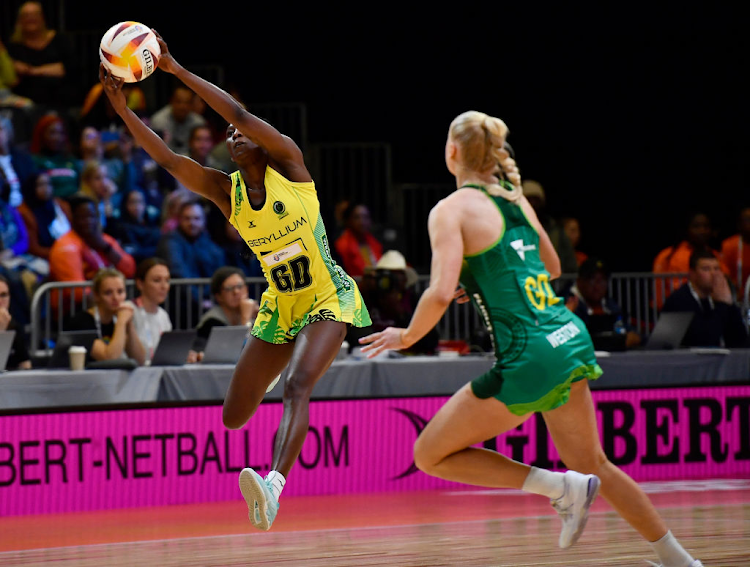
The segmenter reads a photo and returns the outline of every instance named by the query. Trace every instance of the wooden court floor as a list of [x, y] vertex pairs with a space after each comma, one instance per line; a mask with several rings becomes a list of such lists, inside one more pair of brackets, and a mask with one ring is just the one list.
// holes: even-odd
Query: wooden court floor
[[[559, 521], [545, 499], [513, 491], [443, 491], [318, 497], [282, 497], [280, 514], [271, 532], [257, 532], [249, 524], [243, 499], [231, 502], [69, 514], [0, 518], [0, 566], [139, 566], [382, 566], [647, 566], [646, 559], [655, 560], [648, 545], [600, 499], [595, 503], [584, 536], [571, 550], [558, 549]], [[750, 567], [750, 480], [711, 481], [643, 484], [677, 538], [707, 567]]]

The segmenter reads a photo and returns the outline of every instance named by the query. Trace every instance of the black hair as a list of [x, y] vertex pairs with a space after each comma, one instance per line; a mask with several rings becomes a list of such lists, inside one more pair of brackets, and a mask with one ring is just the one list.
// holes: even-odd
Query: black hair
[[601, 259], [591, 257], [581, 263], [578, 272], [578, 277], [585, 280], [591, 278], [597, 273], [602, 273], [607, 279], [610, 275], [610, 271], [606, 264]]
[[[36, 171], [24, 179], [21, 184], [21, 190], [24, 200], [27, 204], [32, 209], [40, 203], [40, 202], [36, 195], [36, 191], [37, 183], [40, 177], [48, 174], [44, 171]], [[50, 199], [50, 200], [54, 199], [54, 194]]]
[[671, 247], [671, 249], [665, 260], [668, 264], [676, 252], [680, 244], [687, 238], [690, 226], [697, 216], [705, 216], [711, 223], [711, 218], [705, 211], [699, 210], [691, 210], [683, 215], [683, 227], [678, 233], [678, 238]]
[[244, 283], [245, 279], [245, 274], [238, 268], [230, 266], [224, 266], [217, 269], [211, 278], [210, 289], [211, 294], [215, 296], [221, 293], [224, 282], [233, 275], [237, 275], [241, 277]]
[[342, 221], [346, 224], [353, 215], [356, 208], [361, 206], [370, 209], [364, 203], [360, 202], [351, 202], [344, 210], [342, 213]]
[[94, 200], [86, 195], [80, 193], [76, 193], [68, 198], [68, 202], [70, 206], [71, 213], [74, 213], [77, 208], [82, 205], [85, 204], [89, 205], [96, 209], [96, 204]]

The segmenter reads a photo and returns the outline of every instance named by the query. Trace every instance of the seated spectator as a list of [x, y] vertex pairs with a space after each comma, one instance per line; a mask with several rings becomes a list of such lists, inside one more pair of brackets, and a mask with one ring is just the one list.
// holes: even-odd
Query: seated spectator
[[13, 269], [7, 268], [0, 263], [0, 275], [7, 283], [10, 289], [10, 293], [13, 299], [9, 308], [12, 317], [20, 328], [25, 328], [30, 322], [30, 298], [27, 285], [22, 279], [20, 274]]
[[33, 103], [30, 99], [16, 95], [10, 90], [18, 84], [18, 79], [13, 62], [8, 53], [7, 49], [0, 39], [0, 107], [25, 108], [33, 107]]
[[67, 199], [79, 190], [79, 172], [77, 160], [68, 150], [68, 143], [67, 134], [62, 119], [54, 114], [48, 114], [40, 119], [34, 128], [29, 149], [38, 169], [48, 175], [53, 187], [54, 196]]
[[[179, 223], [176, 230], [163, 234], [157, 248], [157, 256], [164, 259], [168, 264], [172, 278], [211, 278], [215, 271], [223, 265], [224, 253], [209, 237], [205, 225], [205, 212], [199, 201], [193, 200], [182, 204], [179, 209]], [[197, 289], [194, 288], [194, 295], [197, 300]]]
[[31, 156], [17, 148], [12, 141], [12, 126], [10, 120], [0, 117], [0, 198], [5, 200], [11, 207], [18, 207], [23, 200], [22, 187], [25, 181], [37, 172], [37, 168]]
[[187, 156], [203, 166], [217, 168], [217, 164], [211, 156], [210, 153], [214, 145], [214, 140], [212, 136], [211, 128], [207, 125], [203, 124], [194, 127], [190, 132], [188, 144], [188, 151]]
[[189, 150], [189, 137], [194, 127], [205, 124], [205, 119], [192, 111], [194, 96], [193, 91], [181, 84], [174, 89], [169, 104], [158, 111], [151, 117], [151, 128], [160, 134], [169, 147], [176, 153], [187, 154]]
[[546, 193], [540, 182], [528, 179], [523, 181], [522, 186], [524, 195], [530, 203], [543, 227], [548, 234], [553, 245], [560, 259], [562, 272], [564, 274], [576, 273], [578, 268], [578, 264], [573, 246], [560, 223], [547, 211]]
[[142, 177], [137, 170], [138, 165], [135, 160], [135, 149], [132, 137], [127, 132], [116, 130], [102, 133], [103, 157], [101, 161], [106, 168], [107, 176], [117, 187], [114, 203], [119, 207], [120, 197], [123, 193], [127, 192], [139, 186], [137, 182]]
[[137, 263], [155, 255], [158, 244], [161, 237], [161, 232], [158, 225], [158, 219], [151, 215], [147, 215], [147, 208], [144, 193], [139, 189], [133, 189], [125, 194], [122, 199], [119, 215], [108, 224], [107, 232], [115, 238], [122, 246], [125, 251], [133, 256]]
[[[378, 332], [392, 326], [397, 327], [408, 326], [419, 298], [415, 292], [414, 287], [418, 279], [416, 271], [408, 266], [403, 255], [395, 250], [388, 250], [380, 259], [375, 267], [366, 269], [359, 288], [370, 313], [372, 326], [365, 329], [350, 328], [347, 334], [347, 341], [351, 345], [357, 345], [359, 338], [374, 332]], [[435, 327], [427, 335], [410, 347], [399, 352], [406, 354], [434, 354], [438, 348], [439, 334]]]
[[229, 326], [246, 325], [250, 328], [257, 315], [259, 308], [258, 303], [248, 297], [248, 291], [243, 274], [239, 269], [231, 267], [221, 267], [213, 275], [210, 288], [215, 305], [202, 316], [196, 328], [196, 337], [188, 358], [188, 363], [200, 362], [212, 328], [216, 326]]
[[134, 308], [133, 318], [136, 332], [145, 350], [146, 363], [150, 363], [161, 336], [164, 333], [172, 330], [172, 324], [168, 313], [160, 306], [166, 299], [170, 289], [170, 273], [166, 262], [158, 258], [149, 258], [139, 263], [136, 270], [135, 279], [136, 286], [140, 294], [133, 302]]
[[103, 145], [100, 132], [95, 128], [91, 126], [85, 126], [81, 132], [78, 148], [79, 164], [79, 169], [82, 170], [86, 163], [92, 161], [101, 162], [104, 155], [104, 145]]
[[[210, 153], [214, 146], [214, 141], [212, 135], [211, 128], [206, 124], [202, 124], [194, 127], [190, 132], [188, 146], [188, 151], [186, 155], [202, 166], [219, 169], [221, 164], [210, 155]], [[187, 189], [175, 179], [175, 188]], [[199, 97], [194, 98], [199, 99]]]
[[91, 358], [96, 361], [113, 360], [131, 358], [141, 365], [145, 363], [145, 350], [139, 338], [134, 321], [133, 305], [126, 301], [125, 278], [117, 269], [105, 268], [96, 273], [92, 283], [94, 305], [88, 309], [77, 313], [71, 322], [71, 331], [95, 330], [98, 337], [92, 345]]
[[608, 351], [635, 347], [641, 343], [641, 336], [632, 329], [622, 309], [608, 294], [609, 270], [603, 262], [595, 258], [589, 258], [580, 265], [576, 282], [572, 287], [566, 301], [566, 306], [582, 320], [589, 331], [596, 349]]
[[162, 233], [167, 233], [176, 230], [179, 224], [180, 211], [183, 205], [188, 202], [196, 201], [196, 195], [185, 188], [179, 188], [169, 193], [164, 200], [162, 210], [162, 224], [161, 229]]
[[[653, 263], [653, 270], [654, 274], [673, 273], [688, 273], [690, 258], [693, 251], [700, 248], [710, 249], [709, 244], [712, 234], [712, 229], [709, 217], [702, 212], [689, 214], [685, 236], [676, 244], [660, 251]], [[685, 278], [673, 278], [662, 281], [656, 280], [656, 298], [657, 308], [661, 308], [664, 300], [672, 290], [685, 283]], [[721, 262], [720, 267], [728, 275], [729, 271]], [[719, 259], [721, 254], [713, 250], [714, 255]]]
[[26, 226], [18, 210], [10, 206], [0, 198], [0, 264], [7, 269], [13, 270], [19, 273], [26, 286], [29, 297], [33, 294], [34, 288], [40, 277], [48, 275], [48, 267], [45, 261], [28, 254], [29, 242]]
[[[50, 280], [55, 281], [84, 282], [92, 279], [99, 270], [106, 267], [115, 267], [127, 277], [133, 277], [136, 265], [134, 259], [124, 251], [114, 238], [102, 232], [96, 205], [90, 198], [80, 195], [70, 198], [71, 218], [71, 230], [56, 241], [51, 247], [49, 260], [50, 270]], [[83, 289], [79, 288], [75, 290], [74, 303], [81, 303], [83, 296]], [[51, 300], [56, 315], [59, 294], [53, 292]], [[62, 293], [66, 306], [70, 300], [70, 290], [66, 290]]]
[[576, 260], [579, 267], [588, 258], [587, 254], [579, 250], [579, 246], [581, 238], [581, 231], [578, 219], [571, 217], [566, 217], [561, 220], [563, 230], [568, 238], [575, 252]]
[[746, 283], [750, 277], [750, 207], [746, 207], [740, 211], [738, 222], [738, 234], [730, 237], [723, 241], [721, 250], [723, 263], [726, 265], [730, 272], [730, 281], [737, 286], [737, 292], [740, 297], [744, 294]]
[[107, 169], [101, 162], [95, 161], [89, 161], [85, 165], [81, 174], [81, 194], [90, 198], [96, 205], [99, 216], [99, 223], [104, 230], [114, 215], [114, 210], [113, 198], [117, 190], [116, 186], [112, 180], [107, 177]]
[[719, 261], [712, 250], [704, 248], [698, 248], [691, 254], [689, 262], [688, 282], [673, 292], [665, 301], [662, 312], [694, 312], [695, 315], [682, 342], [682, 346], [691, 347], [715, 347], [744, 348], [748, 346], [748, 336], [742, 318], [741, 311], [733, 301], [731, 290], [726, 276], [722, 272]]
[[[128, 130], [124, 129], [120, 135], [121, 142], [120, 147], [120, 157], [133, 174], [132, 184], [130, 188], [139, 188], [143, 190], [148, 208], [161, 211], [163, 206], [167, 188], [174, 186], [175, 180], [165, 169], [160, 167], [137, 143]], [[120, 184], [123, 194], [128, 191], [128, 184]]]
[[49, 261], [50, 252], [52, 244], [71, 229], [70, 220], [71, 215], [69, 204], [61, 199], [53, 197], [52, 188], [48, 176], [42, 173], [37, 173], [28, 178], [23, 186], [23, 202], [18, 208], [27, 230], [29, 243], [28, 252], [32, 255]]
[[26, 339], [23, 327], [16, 322], [9, 311], [11, 300], [11, 296], [9, 283], [4, 277], [0, 276], [0, 331], [14, 331], [16, 332], [8, 359], [6, 365], [6, 370], [17, 370], [30, 369], [32, 365], [26, 343]]
[[358, 277], [363, 275], [366, 268], [374, 267], [383, 254], [383, 246], [371, 233], [371, 219], [369, 209], [362, 203], [350, 203], [342, 215], [343, 220], [346, 228], [341, 235], [335, 242], [335, 250], [342, 263], [344, 269], [351, 277]]
[[330, 225], [331, 229], [327, 232], [332, 235], [332, 241], [336, 241], [341, 235], [346, 228], [344, 220], [344, 214], [349, 206], [351, 201], [347, 198], [340, 198], [334, 205], [332, 212], [332, 219], [326, 219], [326, 228]]
[[77, 82], [71, 79], [74, 75], [74, 60], [72, 47], [67, 37], [56, 31], [47, 28], [41, 4], [35, 1], [23, 3], [19, 8], [14, 31], [7, 46], [8, 51], [13, 61], [18, 83], [14, 90], [16, 94], [30, 99], [37, 104], [58, 108], [63, 108], [75, 103], [77, 96], [75, 86]]

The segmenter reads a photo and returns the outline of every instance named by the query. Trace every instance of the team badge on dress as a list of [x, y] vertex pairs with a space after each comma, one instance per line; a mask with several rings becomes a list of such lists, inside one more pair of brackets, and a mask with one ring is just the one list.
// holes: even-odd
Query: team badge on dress
[[275, 201], [273, 205], [273, 211], [277, 214], [279, 219], [283, 218], [289, 214], [286, 210], [284, 203], [280, 201]]

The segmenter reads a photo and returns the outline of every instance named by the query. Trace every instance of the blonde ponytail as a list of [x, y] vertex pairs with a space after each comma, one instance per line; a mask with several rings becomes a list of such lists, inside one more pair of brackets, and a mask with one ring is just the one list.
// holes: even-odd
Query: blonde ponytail
[[[493, 195], [502, 197], [510, 201], [516, 201], [522, 196], [521, 179], [515, 162], [504, 147], [505, 141], [509, 131], [506, 125], [501, 119], [476, 111], [468, 111], [460, 115], [452, 122], [449, 132], [451, 139], [461, 148], [462, 165], [468, 169], [480, 172], [490, 171], [503, 177], [503, 172], [511, 184], [499, 182], [486, 186], [487, 192]], [[504, 185], [512, 185], [510, 190]]]

